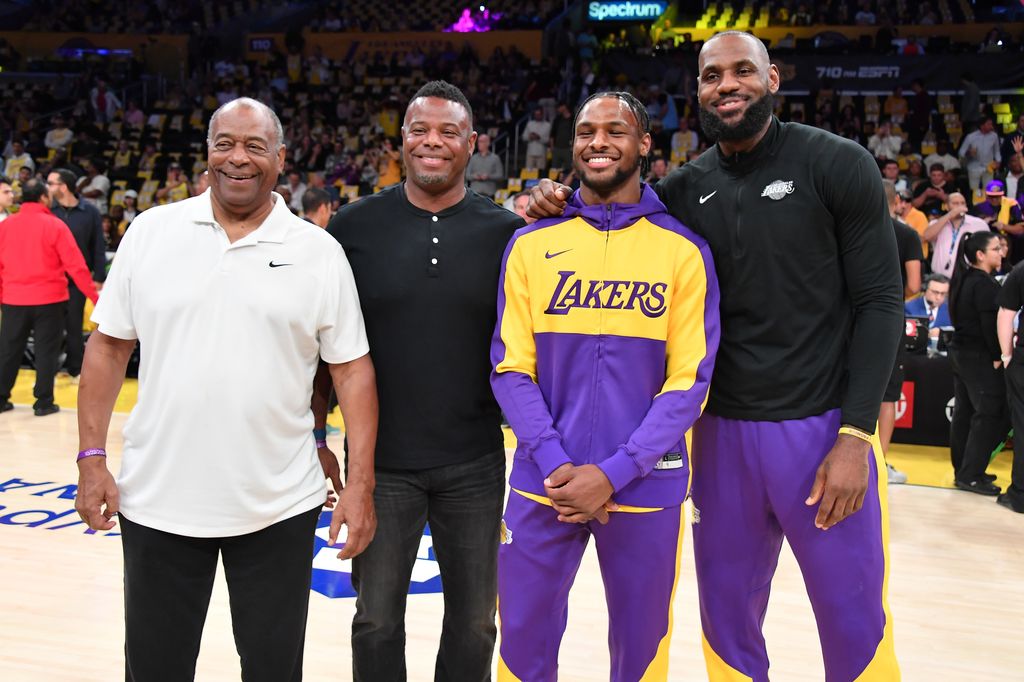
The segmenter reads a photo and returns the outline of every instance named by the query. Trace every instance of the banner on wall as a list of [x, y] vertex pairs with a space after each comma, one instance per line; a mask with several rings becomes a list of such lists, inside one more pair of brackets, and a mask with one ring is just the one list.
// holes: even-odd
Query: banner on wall
[[[869, 91], [891, 91], [898, 86], [908, 90], [912, 80], [921, 79], [929, 92], [962, 90], [961, 74], [970, 72], [981, 90], [1019, 89], [1024, 81], [1024, 59], [1011, 59], [998, 55], [944, 55], [904, 56], [807, 54], [803, 55], [772, 55], [772, 62], [779, 66], [783, 91], [817, 91], [828, 81], [834, 90]], [[634, 82], [645, 80], [656, 82], [661, 80], [666, 70], [676, 64], [663, 56], [645, 57], [624, 51], [606, 56], [606, 72], [624, 74]], [[691, 73], [697, 74], [696, 53], [685, 56], [680, 66]]]

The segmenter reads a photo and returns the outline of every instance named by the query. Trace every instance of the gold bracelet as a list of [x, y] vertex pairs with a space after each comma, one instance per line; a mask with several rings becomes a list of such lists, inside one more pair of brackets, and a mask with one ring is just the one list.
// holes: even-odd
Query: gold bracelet
[[849, 426], [842, 426], [838, 432], [841, 435], [849, 435], [869, 443], [872, 443], [872, 435], [859, 429]]

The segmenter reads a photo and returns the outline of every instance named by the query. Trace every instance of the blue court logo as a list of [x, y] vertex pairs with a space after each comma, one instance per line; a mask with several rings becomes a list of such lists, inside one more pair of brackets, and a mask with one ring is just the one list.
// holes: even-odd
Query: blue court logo
[[[330, 598], [346, 598], [356, 596], [351, 584], [351, 560], [341, 560], [336, 557], [346, 537], [346, 528], [342, 527], [336, 546], [328, 545], [329, 528], [331, 519], [331, 511], [322, 511], [315, 534], [312, 579], [311, 586], [313, 590]], [[421, 539], [411, 577], [409, 590], [409, 594], [438, 593], [442, 591], [440, 572], [433, 549], [429, 525], [427, 526]]]

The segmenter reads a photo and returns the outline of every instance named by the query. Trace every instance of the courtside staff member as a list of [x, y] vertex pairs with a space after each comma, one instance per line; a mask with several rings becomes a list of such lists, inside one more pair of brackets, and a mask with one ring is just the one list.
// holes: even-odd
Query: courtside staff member
[[444, 588], [445, 613], [434, 679], [462, 682], [489, 680], [495, 636], [496, 554], [504, 486], [504, 453], [499, 410], [488, 383], [490, 338], [494, 328], [501, 256], [511, 235], [524, 221], [465, 187], [465, 169], [476, 141], [470, 104], [458, 88], [438, 80], [421, 88], [408, 105], [402, 130], [406, 181], [341, 209], [327, 228], [345, 248], [355, 274], [373, 355], [380, 398], [380, 428], [376, 445], [378, 533], [366, 552], [353, 562], [352, 582], [358, 594], [352, 632], [354, 679], [365, 682], [392, 682], [406, 679], [404, 614], [410, 578], [424, 526], [428, 521]]
[[[47, 185], [52, 202], [50, 210], [69, 227], [90, 271], [97, 290], [107, 278], [106, 239], [103, 232], [101, 215], [93, 204], [78, 197], [75, 190], [77, 179], [74, 173], [68, 169], [58, 168], [50, 172], [47, 177]], [[84, 353], [83, 328], [84, 308], [87, 295], [72, 281], [68, 282], [69, 301], [66, 310], [65, 328], [66, 332], [66, 356], [64, 364], [70, 376], [79, 377]]]
[[[100, 325], [88, 344], [79, 392], [80, 478], [76, 509], [93, 529], [111, 529], [113, 513], [120, 512], [125, 567], [126, 679], [139, 681], [192, 679], [218, 558], [222, 558], [231, 600], [232, 624], [244, 679], [271, 682], [301, 679], [314, 527], [327, 493], [312, 434], [311, 385], [320, 357], [329, 364], [346, 423], [350, 451], [347, 486], [340, 494], [330, 531], [336, 539], [342, 522], [349, 524], [344, 556], [357, 555], [374, 535], [372, 449], [377, 421], [373, 374], [353, 279], [343, 252], [322, 230], [294, 216], [272, 189], [286, 159], [281, 124], [269, 107], [244, 97], [223, 105], [212, 117], [208, 137], [210, 188], [203, 195], [140, 213], [123, 241], [93, 320]], [[143, 346], [138, 402], [125, 427], [124, 457], [116, 485], [106, 467], [104, 449], [111, 412], [136, 338]]]
[[[877, 165], [869, 153], [858, 145], [816, 128], [774, 120], [771, 110], [781, 77], [760, 40], [748, 34], [728, 30], [706, 41], [699, 56], [699, 98], [702, 127], [718, 144], [656, 185], [671, 214], [708, 240], [715, 258], [721, 293], [722, 336], [706, 411], [694, 429], [692, 499], [695, 507], [694, 544], [707, 665], [711, 682], [739, 679], [767, 680], [769, 663], [760, 629], [783, 536], [798, 559], [817, 620], [828, 682], [899, 679], [887, 602], [887, 524], [883, 454], [874, 433], [883, 390], [893, 367], [903, 316], [897, 252]], [[552, 183], [534, 190], [538, 214], [556, 211]]]
[[991, 454], [1006, 437], [1011, 425], [1007, 405], [1006, 387], [997, 328], [1000, 285], [993, 275], [1002, 265], [1002, 254], [998, 236], [995, 232], [983, 231], [962, 236], [957, 248], [949, 298], [949, 313], [955, 329], [950, 343], [949, 357], [953, 371], [954, 405], [950, 430], [950, 451], [954, 474], [954, 485], [960, 489], [988, 496], [998, 496], [1001, 491], [986, 472], [991, 460]]
[[[1014, 320], [1024, 307], [1024, 262], [1017, 265], [1004, 281], [998, 297], [997, 331], [1006, 382], [1009, 410], [1014, 433], [1024, 440], [1024, 334], [1018, 334], [1015, 347], [1013, 343]], [[999, 504], [1019, 513], [1024, 513], [1024, 446], [1014, 448], [1011, 476], [1011, 485], [996, 499]]]
[[69, 296], [68, 277], [76, 282], [94, 304], [98, 297], [84, 259], [78, 250], [72, 234], [65, 225], [48, 210], [48, 192], [41, 180], [31, 178], [22, 186], [22, 204], [19, 212], [0, 223], [0, 374], [0, 413], [15, 408], [8, 400], [17, 378], [30, 334], [34, 340], [36, 379], [34, 389], [34, 415], [44, 416], [57, 412], [60, 407], [54, 403], [54, 383], [63, 331], [62, 324]]

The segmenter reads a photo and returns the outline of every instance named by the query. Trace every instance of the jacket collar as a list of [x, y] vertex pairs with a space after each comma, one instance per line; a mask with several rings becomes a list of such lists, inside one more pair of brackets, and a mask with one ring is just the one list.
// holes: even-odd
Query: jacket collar
[[564, 211], [564, 217], [580, 217], [592, 226], [600, 230], [616, 230], [630, 226], [642, 217], [666, 212], [666, 208], [649, 185], [643, 183], [640, 201], [636, 203], [626, 204], [620, 203], [587, 205], [582, 199], [578, 190], [574, 193]]
[[28, 215], [35, 214], [53, 215], [49, 207], [38, 202], [24, 202], [21, 206], [17, 214], [11, 214], [13, 215], [24, 214]]
[[778, 119], [773, 115], [769, 126], [764, 136], [752, 150], [727, 156], [722, 153], [719, 144], [714, 145], [715, 153], [722, 168], [730, 173], [739, 174], [748, 172], [763, 159], [773, 154], [777, 141], [780, 136], [781, 125]]
[[[287, 206], [283, 198], [275, 192], [271, 192], [275, 203], [270, 213], [259, 227], [245, 238], [260, 242], [283, 243], [287, 234], [291, 219], [295, 217]], [[190, 219], [194, 222], [213, 225], [217, 225], [212, 208], [212, 189], [207, 189], [204, 193], [193, 199], [194, 203], [190, 208]]]

